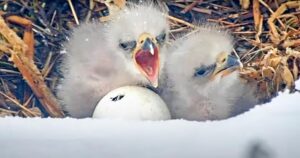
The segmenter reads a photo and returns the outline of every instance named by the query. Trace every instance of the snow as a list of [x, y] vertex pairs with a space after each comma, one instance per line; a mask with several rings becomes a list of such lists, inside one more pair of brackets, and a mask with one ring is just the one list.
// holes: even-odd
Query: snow
[[[35, 158], [43, 157], [46, 158], [78, 158], [82, 157], [93, 158], [127, 157], [134, 158], [164, 158], [168, 157], [177, 158], [181, 158], [185, 157], [192, 158], [216, 158], [220, 157], [229, 158], [296, 158], [300, 157], [300, 152], [299, 148], [300, 144], [300, 93], [289, 94], [286, 92], [281, 94], [270, 103], [264, 105], [258, 106], [246, 113], [233, 118], [221, 121], [214, 121], [200, 122], [180, 120], [158, 121], [128, 121], [118, 120], [84, 119], [79, 120], [70, 118], [62, 119], [41, 119], [37, 118], [25, 119], [8, 117], [0, 119], [0, 158], [18, 158], [22, 157]], [[297, 83], [299, 89], [300, 83]]]

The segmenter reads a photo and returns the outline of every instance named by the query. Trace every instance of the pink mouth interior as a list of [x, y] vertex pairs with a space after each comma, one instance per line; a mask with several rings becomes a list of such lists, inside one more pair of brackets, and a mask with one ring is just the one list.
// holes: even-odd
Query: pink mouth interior
[[139, 50], [136, 54], [135, 57], [135, 59], [137, 63], [146, 74], [149, 78], [151, 80], [155, 80], [157, 78], [159, 62], [158, 57], [158, 49], [156, 48], [154, 48], [154, 55], [151, 54], [150, 51]]

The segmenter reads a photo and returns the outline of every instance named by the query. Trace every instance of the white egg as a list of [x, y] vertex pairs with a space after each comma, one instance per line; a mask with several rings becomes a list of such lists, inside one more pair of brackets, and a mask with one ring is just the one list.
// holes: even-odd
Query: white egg
[[121, 87], [113, 90], [103, 97], [98, 104], [95, 109], [93, 114], [93, 118], [111, 118], [116, 119], [137, 120], [166, 120], [171, 118], [169, 110], [164, 102], [159, 95], [150, 90], [146, 88], [134, 86], [124, 86], [126, 87]]

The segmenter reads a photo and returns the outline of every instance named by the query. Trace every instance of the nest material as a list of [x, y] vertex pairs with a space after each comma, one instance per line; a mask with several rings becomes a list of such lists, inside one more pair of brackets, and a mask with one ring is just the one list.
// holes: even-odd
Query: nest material
[[[256, 0], [242, 0], [238, 3], [232, 0], [225, 1], [205, 0], [190, 1], [182, 0], [174, 1], [157, 1], [156, 3], [161, 7], [165, 7], [169, 12], [168, 19], [169, 17], [171, 28], [171, 38], [179, 34], [186, 33], [197, 28], [193, 23], [205, 22], [216, 23], [225, 29], [229, 29], [236, 38], [235, 48], [233, 54], [239, 57], [244, 66], [241, 72], [241, 78], [248, 82], [254, 83], [257, 87], [257, 96], [263, 102], [267, 101], [276, 96], [278, 92], [289, 88], [291, 92], [297, 91], [295, 88], [295, 80], [299, 79], [300, 71], [300, 30], [299, 26], [300, 12], [300, 2], [296, 1], [268, 0], [270, 1]], [[58, 80], [61, 76], [59, 70], [59, 59], [63, 57], [62, 48], [63, 41], [66, 40], [70, 30], [82, 21], [105, 21], [109, 20], [111, 15], [124, 7], [124, 0], [104, 0], [50, 1], [27, 1], [0, 0], [0, 15], [6, 18], [12, 15], [16, 15], [28, 19], [32, 22], [32, 27], [35, 41], [34, 56], [26, 55], [29, 48], [21, 47], [21, 49], [7, 40], [7, 34], [3, 31], [3, 27], [0, 28], [0, 58], [0, 116], [21, 116], [25, 117], [42, 116], [63, 116], [63, 114], [55, 115], [55, 113], [60, 113], [59, 107], [51, 91], [55, 94], [55, 89]], [[10, 30], [14, 32], [20, 37], [24, 36], [23, 40], [26, 40], [25, 32], [29, 30], [12, 23], [6, 22], [9, 23]], [[30, 61], [18, 65], [12, 55], [12, 50], [17, 52], [26, 61]], [[34, 76], [46, 87], [42, 88], [33, 83], [30, 84], [28, 76]], [[26, 68], [33, 71], [25, 71], [31, 73], [24, 73], [22, 69]], [[48, 110], [52, 108], [57, 110]]]
[[300, 75], [300, 52], [293, 50], [290, 48], [286, 48], [285, 50], [281, 51], [275, 48], [274, 48], [270, 50], [266, 54], [262, 56], [262, 60], [258, 61], [254, 61], [249, 64], [242, 69], [241, 73], [241, 77], [245, 79], [247, 83], [248, 82], [254, 83], [257, 87], [256, 94], [260, 101], [264, 102], [268, 101], [277, 95], [279, 91], [284, 91], [285, 89], [289, 89], [291, 93], [297, 91], [295, 88], [295, 81], [299, 79]]

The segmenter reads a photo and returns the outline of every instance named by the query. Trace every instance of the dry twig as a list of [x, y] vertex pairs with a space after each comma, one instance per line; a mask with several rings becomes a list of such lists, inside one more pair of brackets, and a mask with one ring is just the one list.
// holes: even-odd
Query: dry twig
[[44, 81], [44, 80], [40, 72], [32, 60], [25, 56], [25, 52], [26, 52], [28, 48], [26, 44], [16, 35], [16, 33], [9, 28], [2, 17], [0, 17], [0, 33], [11, 47], [9, 48], [1, 46], [1, 51], [9, 53], [10, 57], [10, 59], [19, 70], [28, 84], [32, 89], [36, 96], [37, 97], [48, 112], [50, 116], [55, 117], [63, 117], [64, 115], [56, 99], [48, 88]]

